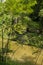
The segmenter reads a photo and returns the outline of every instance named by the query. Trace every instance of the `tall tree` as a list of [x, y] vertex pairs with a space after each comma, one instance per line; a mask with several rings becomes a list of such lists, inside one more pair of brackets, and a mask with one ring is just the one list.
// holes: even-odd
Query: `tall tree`
[[[43, 12], [42, 8], [43, 9], [43, 0], [40, 0], [40, 1], [39, 0], [36, 0], [37, 1], [37, 4], [33, 7], [34, 11], [30, 16], [32, 18], [33, 21], [39, 22], [40, 27], [39, 27], [39, 33], [42, 33], [43, 23], [42, 20], [43, 20], [43, 16], [42, 16], [43, 14], [41, 15], [40, 11]], [[42, 11], [41, 10], [42, 10]]]

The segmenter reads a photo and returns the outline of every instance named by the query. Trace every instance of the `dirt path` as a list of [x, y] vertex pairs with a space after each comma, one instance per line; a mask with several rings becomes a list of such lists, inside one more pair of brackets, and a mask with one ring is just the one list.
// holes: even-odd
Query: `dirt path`
[[[13, 51], [12, 53], [8, 53], [8, 56], [13, 60], [18, 60], [23, 62], [26, 61], [32, 61], [33, 63], [33, 61], [37, 63], [39, 65], [43, 65], [43, 49], [40, 49], [32, 46], [22, 45], [18, 44], [15, 42], [11, 41], [9, 44], [9, 49]], [[0, 49], [2, 44], [1, 43], [2, 43], [1, 40], [0, 38], [0, 47]], [[8, 40], [4, 40], [5, 44], [4, 42], [4, 46], [5, 48], [6, 41]]]
[[24, 62], [25, 60], [28, 61], [29, 60], [30, 62], [30, 60], [35, 62], [40, 65], [43, 65], [43, 50], [41, 49], [36, 48], [31, 46], [23, 45], [23, 46], [19, 44], [18, 46], [16, 43], [17, 42], [11, 42], [9, 46], [10, 50], [13, 50], [13, 53], [9, 53], [8, 55], [13, 61], [14, 59], [17, 60]]

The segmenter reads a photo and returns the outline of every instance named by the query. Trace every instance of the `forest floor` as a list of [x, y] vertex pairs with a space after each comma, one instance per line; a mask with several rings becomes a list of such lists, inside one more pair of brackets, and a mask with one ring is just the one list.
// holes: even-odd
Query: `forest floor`
[[[32, 46], [28, 46], [28, 45], [22, 45], [17, 43], [18, 42], [10, 41], [10, 43], [9, 43], [9, 49], [12, 50], [12, 52], [10, 52], [6, 55], [12, 59], [13, 62], [15, 60], [15, 61], [17, 60], [21, 62], [31, 61], [32, 63], [35, 62], [35, 64], [38, 64], [38, 65], [43, 65], [43, 49], [37, 48]], [[1, 41], [0, 41], [0, 48], [1, 48]], [[6, 40], [3, 41], [6, 42]], [[5, 44], [4, 44], [4, 47], [5, 47]], [[0, 39], [1, 40], [1, 39]], [[27, 64], [26, 64], [27, 65]], [[33, 65], [33, 64], [32, 65]]]

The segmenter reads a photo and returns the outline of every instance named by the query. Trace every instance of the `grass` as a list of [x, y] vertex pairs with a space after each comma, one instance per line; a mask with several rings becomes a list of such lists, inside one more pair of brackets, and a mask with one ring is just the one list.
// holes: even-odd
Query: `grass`
[[25, 62], [21, 62], [16, 60], [17, 61], [13, 61], [10, 59], [8, 59], [7, 62], [0, 62], [0, 65], [35, 65], [37, 64], [31, 61], [27, 61], [25, 58]]

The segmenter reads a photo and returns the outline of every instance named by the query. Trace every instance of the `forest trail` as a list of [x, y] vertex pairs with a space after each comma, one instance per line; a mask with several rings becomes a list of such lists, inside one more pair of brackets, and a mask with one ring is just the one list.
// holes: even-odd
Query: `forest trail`
[[[28, 46], [28, 45], [22, 45], [17, 43], [18, 42], [10, 41], [10, 43], [9, 43], [9, 49], [12, 50], [12, 52], [7, 54], [8, 57], [10, 57], [12, 60], [17, 60], [22, 62], [25, 62], [25, 61], [32, 61], [32, 62], [35, 62], [36, 64], [38, 64], [38, 65], [43, 65], [43, 49], [37, 48], [32, 46]], [[6, 42], [7, 40], [4, 40], [4, 42]], [[1, 43], [0, 43], [0, 48], [1, 48]], [[5, 43], [4, 43], [4, 47], [5, 47]], [[0, 41], [1, 42], [1, 41]], [[42, 63], [42, 64], [41, 64]]]
[[[32, 46], [24, 45], [17, 44], [17, 43], [12, 41], [11, 43], [10, 41], [9, 47], [11, 51], [12, 49], [13, 53], [8, 53], [8, 55], [13, 61], [14, 59], [16, 60], [23, 61], [21, 62], [30, 61], [37, 63], [35, 64], [42, 65], [43, 65], [43, 53], [43, 49], [37, 48]], [[41, 63], [42, 63], [42, 64], [41, 64]]]

